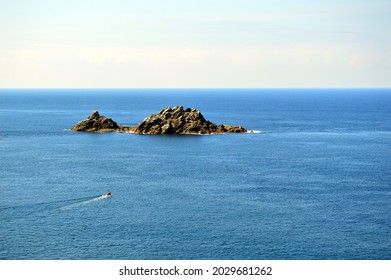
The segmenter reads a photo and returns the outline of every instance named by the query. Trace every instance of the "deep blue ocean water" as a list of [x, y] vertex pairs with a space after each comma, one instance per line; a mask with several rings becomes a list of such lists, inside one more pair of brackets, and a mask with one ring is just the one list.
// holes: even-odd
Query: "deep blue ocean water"
[[[3, 90], [0, 97], [0, 259], [335, 259], [391, 259], [391, 89], [267, 90], [110, 90]], [[239, 125], [263, 132], [254, 134], [235, 134], [200, 136], [158, 136], [112, 133], [83, 133], [68, 130], [78, 121], [85, 119], [94, 109], [124, 125], [135, 125], [146, 117], [166, 107], [176, 105], [199, 109], [208, 120], [217, 123]], [[107, 199], [95, 199], [109, 190], [114, 195]]]

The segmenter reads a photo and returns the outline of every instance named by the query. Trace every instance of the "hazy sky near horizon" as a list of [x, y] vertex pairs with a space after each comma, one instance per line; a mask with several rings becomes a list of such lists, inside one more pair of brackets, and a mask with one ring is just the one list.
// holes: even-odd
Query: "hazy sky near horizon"
[[54, 88], [180, 88], [249, 87], [254, 88], [275, 87], [279, 88], [296, 87], [391, 87], [391, 0], [298, 0], [294, 1], [280, 0], [271, 1], [255, 0], [106, 0], [0, 0], [0, 88], [7, 88]]

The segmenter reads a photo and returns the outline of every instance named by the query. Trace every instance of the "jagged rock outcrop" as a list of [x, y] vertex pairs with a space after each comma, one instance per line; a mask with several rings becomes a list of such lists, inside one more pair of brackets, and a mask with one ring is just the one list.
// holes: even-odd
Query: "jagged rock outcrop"
[[140, 134], [208, 134], [231, 133], [247, 132], [247, 130], [241, 126], [217, 125], [205, 119], [199, 110], [189, 108], [185, 109], [181, 106], [177, 106], [172, 108], [168, 107], [155, 114], [148, 117], [135, 128], [134, 132]]
[[77, 123], [72, 129], [75, 131], [100, 132], [131, 132], [139, 134], [210, 134], [233, 133], [242, 133], [248, 131], [241, 126], [217, 125], [205, 119], [199, 110], [189, 108], [185, 109], [181, 106], [177, 106], [172, 108], [168, 107], [162, 110], [158, 114], [153, 114], [145, 119], [135, 127], [120, 126], [110, 118], [101, 115], [96, 111], [92, 112], [88, 118]]
[[86, 120], [83, 120], [77, 123], [72, 129], [72, 130], [77, 131], [98, 132], [111, 132], [116, 131], [120, 128], [115, 121], [114, 121], [110, 118], [108, 118], [99, 114], [98, 111], [93, 111], [90, 115]]

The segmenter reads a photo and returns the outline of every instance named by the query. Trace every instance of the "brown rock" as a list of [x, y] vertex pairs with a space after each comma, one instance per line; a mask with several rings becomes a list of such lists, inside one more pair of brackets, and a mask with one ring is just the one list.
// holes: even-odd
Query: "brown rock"
[[229, 133], [235, 133], [246, 132], [247, 130], [241, 126], [233, 126], [217, 125], [212, 123], [204, 118], [200, 111], [189, 108], [185, 109], [181, 106], [177, 106], [172, 108], [168, 107], [155, 114], [152, 115], [143, 120], [137, 127], [136, 125], [134, 132], [138, 134], [206, 134]]
[[177, 106], [172, 108], [168, 107], [155, 114], [153, 114], [145, 119], [135, 127], [122, 126], [118, 126], [116, 122], [109, 118], [102, 116], [96, 111], [92, 112], [88, 118], [77, 123], [72, 129], [75, 131], [101, 132], [133, 132], [139, 134], [210, 134], [233, 133], [242, 133], [248, 131], [241, 126], [217, 125], [205, 119], [201, 112], [195, 109], [189, 108], [185, 109], [181, 106]]
[[90, 115], [86, 120], [83, 120], [77, 123], [72, 129], [72, 130], [77, 131], [98, 132], [110, 132], [115, 131], [119, 129], [119, 127], [116, 122], [111, 119], [104, 116], [100, 116], [100, 115], [97, 111], [93, 111]]

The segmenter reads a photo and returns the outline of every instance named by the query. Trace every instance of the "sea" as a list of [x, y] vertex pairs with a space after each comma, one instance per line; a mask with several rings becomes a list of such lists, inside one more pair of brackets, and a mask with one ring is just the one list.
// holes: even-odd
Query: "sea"
[[[0, 89], [0, 259], [7, 260], [206, 260], [391, 260], [391, 89]], [[179, 105], [199, 109], [205, 118], [217, 124], [242, 125], [254, 133], [210, 135], [140, 135], [129, 133], [100, 133], [74, 132], [69, 128], [95, 110], [122, 125], [134, 126], [150, 115], [164, 108]], [[102, 196], [111, 191], [112, 197]]]

